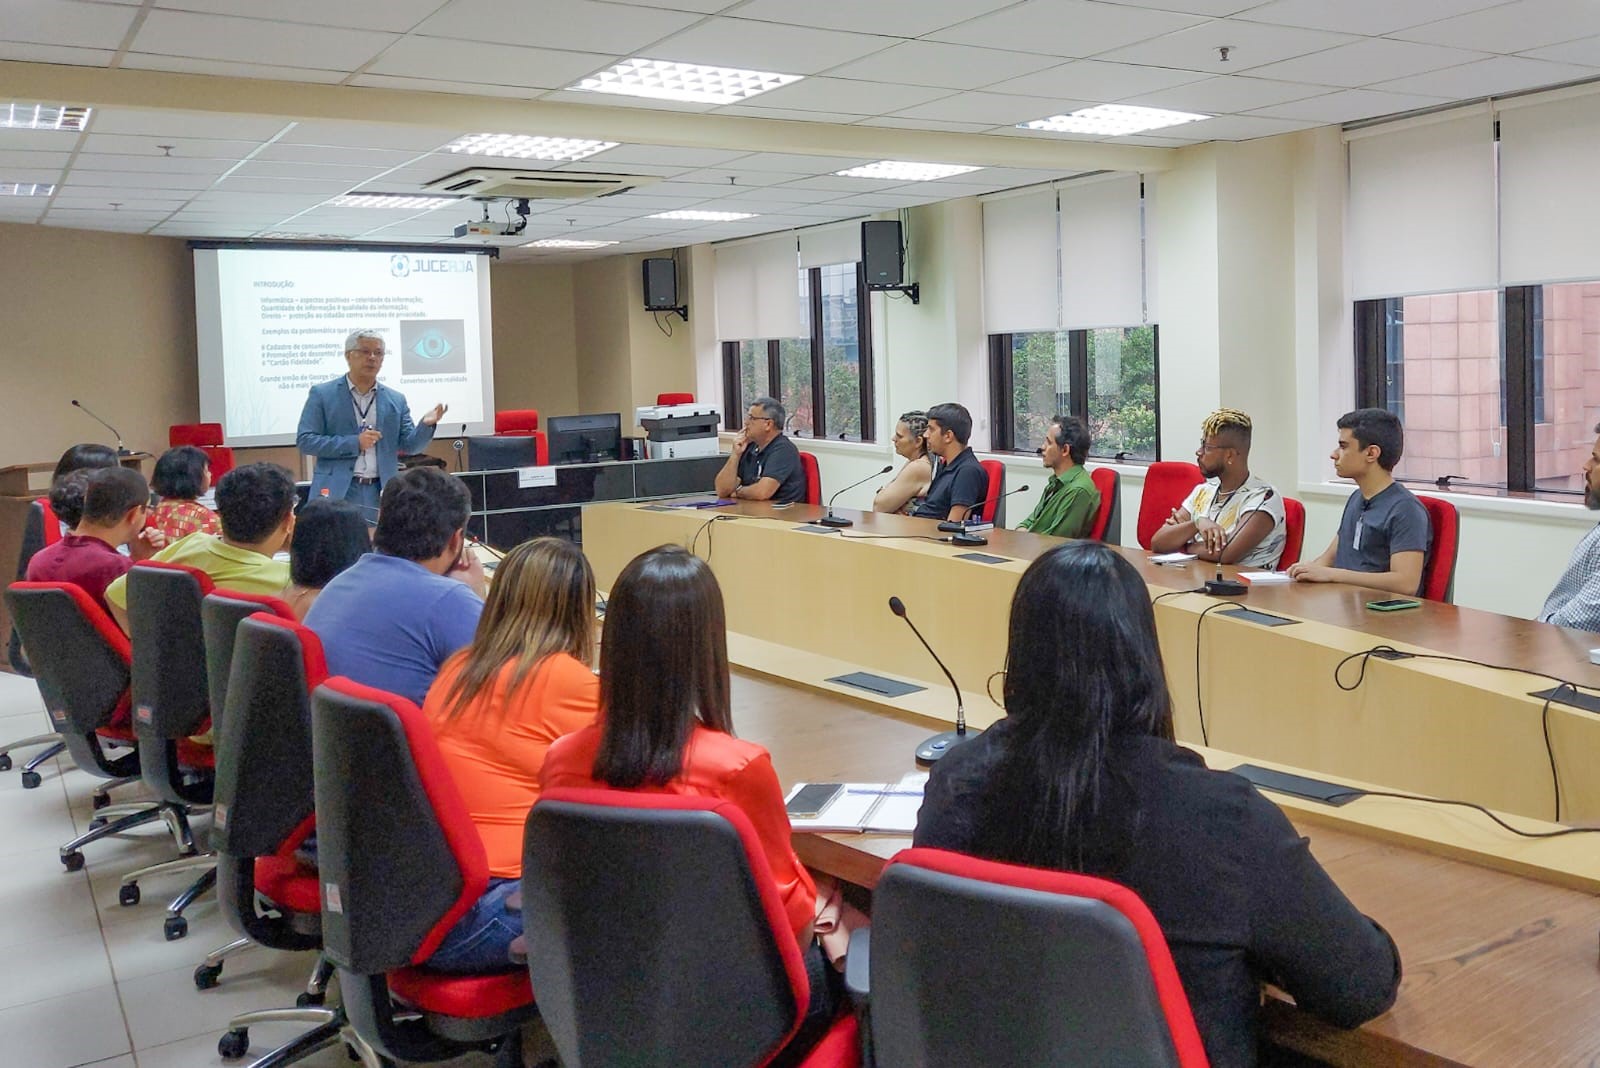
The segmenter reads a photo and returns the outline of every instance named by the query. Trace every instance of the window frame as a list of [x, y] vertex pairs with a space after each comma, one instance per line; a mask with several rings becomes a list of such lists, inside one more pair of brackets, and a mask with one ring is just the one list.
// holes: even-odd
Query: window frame
[[[860, 443], [876, 442], [874, 373], [870, 302], [862, 265], [857, 261], [854, 265], [857, 311], [857, 349], [860, 368], [859, 408]], [[824, 326], [822, 313], [821, 266], [803, 268], [807, 276], [810, 313], [810, 347], [812, 403], [815, 427], [828, 427], [827, 410]], [[723, 378], [724, 428], [736, 431], [743, 423], [742, 376], [740, 349], [745, 340], [760, 339], [721, 340]], [[778, 383], [781, 394], [781, 339], [766, 339], [768, 384]], [[737, 427], [731, 420], [736, 411], [741, 419]], [[824, 437], [814, 432], [810, 437], [816, 441]]]
[[[1103, 454], [1091, 450], [1088, 458], [1132, 466], [1146, 466], [1161, 459], [1160, 324], [1150, 323], [1134, 327], [1112, 327], [1084, 328], [1065, 331], [1038, 331], [1042, 333], [1066, 333], [1068, 337], [1068, 411], [1052, 413], [1075, 416], [1088, 424], [1089, 387], [1088, 337], [1093, 329], [1136, 329], [1147, 326], [1151, 331], [1154, 353], [1152, 372], [1155, 420], [1154, 458], [1148, 460], [1130, 456], [1125, 453]], [[1016, 420], [1013, 406], [1015, 379], [1012, 355], [1016, 332], [989, 335], [989, 361], [991, 452], [1025, 455], [1034, 454], [1036, 450], [1016, 443]]]

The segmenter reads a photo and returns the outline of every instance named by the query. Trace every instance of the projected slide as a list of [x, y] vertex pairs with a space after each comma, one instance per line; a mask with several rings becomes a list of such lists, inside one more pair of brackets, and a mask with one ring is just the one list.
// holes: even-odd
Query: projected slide
[[384, 337], [387, 355], [379, 381], [404, 393], [416, 419], [441, 401], [449, 407], [443, 426], [483, 433], [493, 411], [487, 258], [477, 254], [220, 248], [195, 250], [197, 314], [202, 420], [222, 422], [228, 444], [291, 444], [309, 388], [347, 372], [343, 343], [353, 329], [374, 329]]

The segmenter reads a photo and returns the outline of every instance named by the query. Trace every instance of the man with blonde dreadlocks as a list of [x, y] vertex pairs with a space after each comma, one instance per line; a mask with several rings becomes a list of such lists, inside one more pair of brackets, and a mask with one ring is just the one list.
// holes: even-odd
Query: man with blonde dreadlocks
[[1248, 464], [1252, 430], [1251, 418], [1241, 411], [1222, 407], [1202, 422], [1202, 438], [1194, 457], [1206, 481], [1196, 487], [1152, 538], [1151, 549], [1157, 552], [1190, 552], [1202, 560], [1275, 570], [1286, 540], [1283, 499], [1267, 482], [1252, 475]]

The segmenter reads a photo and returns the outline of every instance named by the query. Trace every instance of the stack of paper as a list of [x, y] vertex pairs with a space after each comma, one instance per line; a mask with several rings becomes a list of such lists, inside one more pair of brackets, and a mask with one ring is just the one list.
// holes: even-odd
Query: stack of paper
[[1169, 564], [1184, 563], [1197, 559], [1195, 554], [1176, 552], [1161, 554], [1156, 554], [1149, 557], [1150, 562], [1156, 564]]
[[1291, 580], [1287, 572], [1277, 571], [1251, 571], [1247, 572], [1240, 572], [1237, 577], [1241, 580], [1253, 585], [1271, 585], [1288, 584]]
[[[914, 831], [927, 777], [924, 772], [912, 772], [897, 783], [847, 783], [840, 794], [814, 818], [791, 818], [791, 826], [796, 831], [827, 833], [876, 832], [910, 835]], [[790, 791], [789, 798], [809, 784], [800, 782]]]

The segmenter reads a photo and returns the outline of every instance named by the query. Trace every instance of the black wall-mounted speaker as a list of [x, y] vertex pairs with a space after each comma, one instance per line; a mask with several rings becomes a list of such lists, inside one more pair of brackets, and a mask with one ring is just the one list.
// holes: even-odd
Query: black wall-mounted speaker
[[674, 310], [679, 306], [675, 262], [672, 258], [647, 258], [643, 260], [643, 291], [646, 310]]
[[862, 262], [867, 286], [898, 286], [904, 283], [904, 266], [901, 223], [896, 220], [868, 220], [861, 223], [861, 242]]

